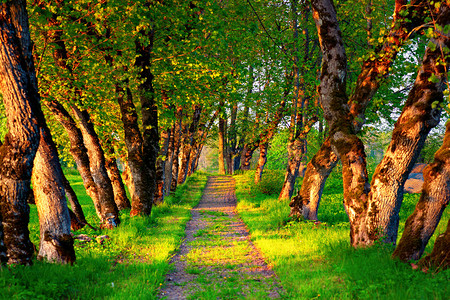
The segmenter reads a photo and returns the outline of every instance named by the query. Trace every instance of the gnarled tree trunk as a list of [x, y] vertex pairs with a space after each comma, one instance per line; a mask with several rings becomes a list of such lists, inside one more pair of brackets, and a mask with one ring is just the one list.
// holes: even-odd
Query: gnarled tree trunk
[[350, 222], [350, 234], [352, 245], [356, 242], [355, 235], [359, 232], [362, 225], [362, 213], [364, 212], [370, 187], [367, 173], [364, 146], [360, 139], [356, 136], [351, 119], [349, 115], [348, 98], [346, 94], [346, 81], [347, 59], [333, 3], [328, 0], [311, 1], [314, 13], [314, 18], [318, 32], [321, 49], [323, 53], [322, 63], [321, 80], [318, 91], [325, 118], [330, 126], [331, 146], [341, 159], [343, 167], [344, 199], [344, 203]]

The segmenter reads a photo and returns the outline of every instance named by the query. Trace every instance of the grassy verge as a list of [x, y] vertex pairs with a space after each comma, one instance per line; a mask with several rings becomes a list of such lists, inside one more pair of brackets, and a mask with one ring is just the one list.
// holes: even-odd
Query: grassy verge
[[[448, 299], [450, 274], [450, 270], [436, 274], [432, 272], [426, 273], [412, 269], [410, 265], [391, 259], [392, 247], [384, 245], [376, 245], [368, 249], [354, 249], [349, 246], [349, 228], [346, 215], [342, 203], [342, 182], [337, 174], [333, 174], [327, 183], [319, 212], [319, 218], [323, 223], [303, 222], [290, 222], [288, 202], [279, 202], [277, 193], [270, 195], [261, 192], [274, 191], [272, 177], [278, 177], [277, 173], [268, 172], [264, 174], [266, 178], [260, 186], [253, 186], [253, 172], [235, 176], [237, 186], [238, 212], [250, 229], [253, 241], [259, 247], [273, 267], [287, 293], [287, 299]], [[412, 212], [418, 199], [418, 195], [405, 195], [401, 213], [400, 237], [407, 216]], [[436, 236], [445, 231], [445, 227], [450, 216], [450, 212], [447, 208], [440, 223], [426, 250], [430, 252]]]
[[[174, 195], [167, 198], [164, 204], [153, 208], [152, 217], [138, 217], [130, 218], [125, 210], [121, 216], [122, 224], [114, 230], [101, 230], [95, 231], [89, 228], [84, 228], [73, 235], [85, 234], [94, 239], [89, 242], [75, 241], [77, 261], [74, 266], [54, 265], [34, 260], [34, 265], [30, 267], [17, 266], [13, 268], [0, 268], [0, 299], [92, 299], [96, 298], [115, 299], [155, 299], [158, 290], [164, 280], [164, 276], [169, 270], [169, 259], [179, 246], [184, 235], [185, 224], [191, 216], [190, 209], [198, 203], [207, 179], [206, 174], [197, 173], [188, 178], [187, 182], [179, 187]], [[85, 192], [79, 175], [68, 174], [68, 178], [74, 187], [89, 222], [95, 226], [98, 221], [96, 217], [92, 202]], [[36, 208], [31, 206], [30, 226], [31, 237], [34, 244], [39, 245], [39, 228]], [[103, 235], [110, 236], [102, 243], [97, 242], [95, 237]]]

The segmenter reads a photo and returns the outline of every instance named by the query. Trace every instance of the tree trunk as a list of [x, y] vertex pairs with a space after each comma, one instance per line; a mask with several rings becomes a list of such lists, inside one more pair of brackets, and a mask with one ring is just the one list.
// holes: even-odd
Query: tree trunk
[[183, 128], [182, 123], [182, 119], [183, 111], [182, 107], [178, 107], [177, 110], [177, 121], [175, 125], [174, 140], [175, 138], [174, 149], [173, 158], [172, 173], [171, 190], [175, 191], [178, 183], [179, 158], [180, 151], [182, 139], [182, 130]]
[[172, 178], [172, 170], [174, 158], [174, 154], [175, 150], [174, 148], [175, 144], [175, 140], [174, 138], [176, 125], [175, 127], [175, 123], [172, 127], [168, 145], [167, 158], [165, 164], [165, 170], [164, 187], [166, 194], [166, 195], [170, 195], [171, 186]]
[[[439, 123], [441, 109], [440, 104], [443, 100], [443, 90], [447, 75], [447, 71], [442, 64], [442, 49], [450, 46], [450, 34], [442, 34], [436, 40], [432, 39], [429, 43], [435, 43], [434, 47], [427, 47], [422, 64], [413, 87], [404, 106], [402, 113], [395, 125], [391, 142], [381, 162], [377, 167], [373, 176], [365, 223], [365, 228], [360, 230], [355, 241], [356, 245], [366, 245], [380, 239], [388, 243], [396, 244], [399, 220], [399, 213], [403, 197], [403, 186], [423, 146], [429, 131]], [[450, 10], [441, 12], [437, 19], [438, 25], [443, 27], [449, 24], [450, 16]], [[448, 56], [445, 61], [450, 62], [450, 58]]]
[[104, 153], [97, 134], [91, 121], [88, 112], [85, 110], [81, 111], [76, 105], [72, 105], [72, 110], [79, 122], [84, 143], [88, 154], [91, 173], [96, 186], [101, 208], [101, 213], [102, 227], [111, 229], [119, 225], [120, 221], [117, 205], [115, 205], [113, 188], [106, 169]]
[[[127, 167], [129, 178], [127, 184], [130, 194], [132, 203], [148, 203], [149, 201], [153, 202], [153, 196], [147, 187], [151, 185], [150, 176], [144, 164], [143, 149], [143, 142], [141, 133], [139, 129], [138, 118], [132, 96], [131, 91], [126, 87], [125, 96], [122, 87], [116, 86], [116, 92], [118, 95], [118, 103], [120, 108], [122, 121], [124, 128], [125, 141], [127, 149]], [[151, 203], [145, 206], [147, 208], [146, 213], [151, 214]]]
[[[74, 230], [78, 230], [82, 228], [86, 225], [88, 224], [85, 218], [85, 216], [81, 206], [78, 200], [78, 198], [70, 184], [64, 174], [63, 173], [63, 178], [62, 178], [64, 186], [64, 188], [68, 201], [70, 204], [72, 211], [72, 213], [70, 216], [71, 224], [71, 229]], [[75, 217], [75, 223], [72, 216], [72, 215]]]
[[448, 222], [446, 231], [442, 234], [437, 237], [433, 248], [432, 252], [421, 260], [419, 264], [422, 268], [427, 267], [433, 267], [440, 271], [441, 270], [445, 270], [450, 268], [450, 220]]
[[166, 194], [165, 188], [165, 166], [168, 153], [169, 142], [171, 133], [170, 128], [162, 131], [161, 133], [161, 137], [163, 144], [162, 148], [160, 150], [156, 164], [156, 189], [154, 199], [154, 204], [159, 204], [164, 202], [164, 198]]
[[[406, 220], [405, 229], [397, 247], [393, 253], [393, 257], [397, 257], [405, 262], [412, 260], [417, 260], [421, 257], [430, 238], [433, 234], [441, 218], [443, 212], [450, 200], [450, 123], [447, 123], [445, 136], [442, 146], [435, 154], [433, 163], [427, 166], [423, 171], [424, 179], [423, 189], [420, 200], [417, 204], [414, 213]], [[447, 253], [449, 248], [447, 247]]]
[[346, 93], [346, 80], [347, 60], [336, 16], [336, 12], [332, 2], [328, 0], [318, 1], [313, 0], [311, 3], [314, 11], [314, 17], [323, 54], [322, 62], [321, 81], [318, 91], [325, 117], [330, 127], [331, 145], [333, 149], [339, 156], [342, 162], [343, 168], [344, 198], [344, 203], [350, 222], [350, 234], [352, 245], [355, 245], [355, 235], [359, 232], [362, 225], [362, 213], [365, 208], [370, 187], [367, 174], [364, 146], [355, 133], [347, 104], [348, 100]]
[[89, 159], [86, 148], [84, 144], [82, 134], [75, 121], [60, 103], [54, 100], [46, 103], [46, 105], [61, 124], [67, 132], [71, 146], [69, 150], [77, 166], [77, 168], [81, 176], [87, 194], [93, 201], [96, 212], [101, 221], [103, 222], [102, 207], [102, 203], [99, 197], [96, 184], [95, 183], [91, 173]]
[[301, 189], [295, 197], [293, 197], [290, 203], [291, 210], [290, 215], [298, 218], [302, 217], [307, 220], [318, 220], [317, 215], [321, 197], [325, 184], [326, 180], [334, 167], [335, 167], [339, 160], [338, 158], [331, 149], [330, 139], [328, 138], [322, 145], [317, 153], [308, 164]]
[[3, 99], [9, 130], [0, 149], [0, 204], [3, 232], [0, 236], [0, 256], [3, 263], [6, 259], [9, 264], [19, 264], [28, 265], [32, 263], [33, 246], [29, 238], [28, 224], [29, 220], [29, 210], [27, 199], [30, 193], [30, 182], [33, 164], [39, 143], [39, 136], [38, 119], [44, 119], [39, 106], [39, 97], [32, 56], [32, 50], [25, 1], [15, 1], [13, 2], [1, 2], [0, 7], [0, 73], [3, 77], [0, 81], [0, 90]]
[[32, 176], [34, 197], [39, 216], [40, 232], [40, 242], [38, 258], [46, 261], [58, 263], [73, 263], [75, 260], [75, 253], [73, 243], [73, 239], [70, 233], [71, 223], [65, 195], [64, 187], [63, 174], [59, 161], [56, 148], [52, 140], [50, 132], [46, 125], [42, 123], [40, 142], [34, 165]]
[[187, 177], [189, 170], [189, 163], [191, 159], [192, 152], [192, 148], [194, 144], [195, 140], [195, 135], [200, 120], [201, 112], [201, 106], [195, 104], [192, 118], [192, 122], [186, 132], [186, 137], [185, 135], [183, 146], [183, 150], [181, 154], [181, 164], [179, 168], [178, 185], [184, 183]]
[[267, 157], [268, 143], [263, 143], [265, 144], [260, 144], [259, 149], [260, 149], [260, 153], [257, 168], [255, 174], [255, 176], [254, 183], [257, 184], [261, 181], [262, 176], [265, 165], [267, 161]]
[[[389, 70], [404, 42], [414, 32], [413, 29], [422, 24], [424, 16], [422, 4], [408, 7], [408, 15], [399, 13], [406, 7], [406, 1], [402, 0], [396, 0], [395, 9], [391, 29], [382, 47], [375, 57], [371, 57], [364, 62], [356, 84], [355, 91], [348, 102], [355, 132], [359, 132], [364, 122], [364, 116], [366, 107], [379, 87], [382, 79], [388, 76]], [[328, 176], [336, 164], [339, 158], [335, 156], [331, 148], [331, 136], [329, 132], [328, 137], [313, 159], [314, 164], [308, 164], [312, 169], [306, 171], [303, 182], [307, 187], [301, 189], [298, 195], [291, 203], [291, 215], [303, 215], [306, 219], [309, 215], [317, 217], [317, 208], [314, 207], [319, 204], [323, 187]], [[334, 157], [326, 157], [331, 154]], [[311, 195], [307, 196], [310, 191]]]
[[250, 170], [252, 157], [253, 153], [255, 150], [257, 146], [257, 143], [252, 143], [254, 144], [248, 144], [244, 145], [241, 156], [241, 170], [246, 171]]
[[303, 140], [296, 139], [293, 141], [288, 143], [288, 163], [285, 177], [282, 189], [279, 196], [279, 200], [289, 200], [292, 196], [294, 189], [296, 179], [298, 176], [299, 167], [302, 161], [303, 155]]
[[109, 155], [105, 159], [105, 165], [107, 172], [109, 178], [110, 178], [113, 190], [114, 196], [114, 200], [116, 204], [119, 211], [125, 209], [132, 208], [129, 200], [127, 197], [124, 184], [119, 170], [117, 164], [114, 151], [114, 147], [111, 145], [111, 141], [107, 140], [105, 143], [105, 148]]
[[[226, 127], [226, 120], [223, 118], [219, 116], [219, 122], [218, 139], [219, 159], [218, 163], [219, 167], [219, 174], [226, 174], [225, 162], [225, 158], [226, 132], [225, 133]], [[224, 107], [224, 103], [222, 102], [221, 101], [220, 106], [222, 108]]]

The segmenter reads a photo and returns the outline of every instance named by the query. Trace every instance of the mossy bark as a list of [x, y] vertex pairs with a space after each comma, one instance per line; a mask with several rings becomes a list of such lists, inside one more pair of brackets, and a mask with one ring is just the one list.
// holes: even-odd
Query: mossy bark
[[256, 149], [258, 144], [256, 143], [250, 143], [244, 145], [241, 155], [241, 164], [240, 169], [244, 171], [246, 171], [250, 170], [252, 157], [254, 152]]
[[[450, 200], [450, 124], [448, 122], [443, 143], [439, 150], [435, 154], [433, 162], [424, 169], [424, 185], [420, 200], [411, 216], [407, 219], [404, 232], [392, 256], [396, 257], [403, 261], [417, 260], [421, 257], [430, 238], [433, 234], [441, 218], [443, 212]], [[447, 252], [450, 247], [448, 245]]]
[[334, 6], [331, 1], [312, 1], [313, 15], [319, 35], [319, 39], [323, 55], [322, 61], [321, 80], [318, 90], [325, 117], [330, 127], [330, 140], [332, 149], [341, 159], [343, 168], [344, 198], [344, 203], [350, 222], [350, 236], [352, 245], [355, 245], [355, 237], [358, 233], [362, 224], [362, 217], [366, 207], [368, 193], [370, 189], [367, 175], [364, 145], [355, 133], [350, 115], [346, 90], [347, 61]]
[[33, 163], [39, 144], [39, 122], [43, 120], [43, 115], [39, 103], [40, 99], [37, 87], [37, 82], [33, 63], [32, 48], [26, 8], [26, 1], [9, 1], [0, 3], [0, 72], [2, 80], [0, 80], [0, 90], [3, 99], [7, 120], [8, 132], [0, 149], [0, 210], [3, 232], [0, 244], [0, 257], [3, 263], [6, 259], [8, 264], [19, 264], [28, 265], [32, 263], [33, 246], [29, 238], [28, 224], [29, 220], [29, 207], [27, 202], [30, 192], [30, 182]]
[[303, 158], [304, 150], [304, 140], [300, 139], [296, 139], [288, 143], [288, 162], [284, 181], [279, 197], [280, 200], [289, 200], [292, 196], [294, 189], [296, 179], [299, 173], [299, 168]]

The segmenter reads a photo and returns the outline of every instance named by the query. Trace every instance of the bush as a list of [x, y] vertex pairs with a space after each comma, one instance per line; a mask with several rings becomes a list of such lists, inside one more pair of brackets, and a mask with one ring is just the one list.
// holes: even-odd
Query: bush
[[284, 182], [285, 171], [279, 170], [268, 170], [263, 173], [262, 178], [260, 183], [255, 186], [256, 190], [260, 192], [267, 195], [276, 195], [280, 193]]

